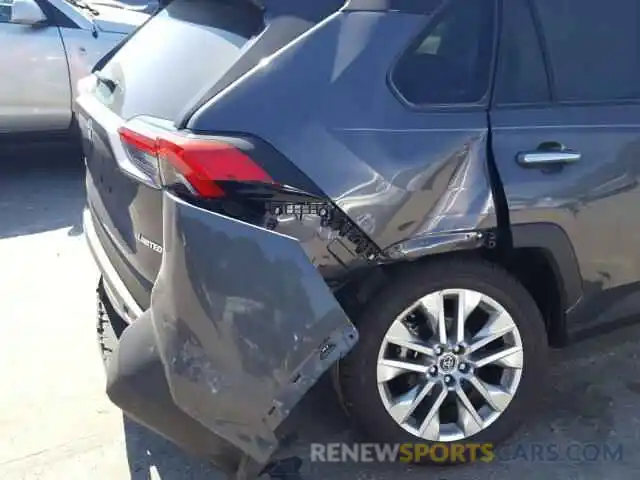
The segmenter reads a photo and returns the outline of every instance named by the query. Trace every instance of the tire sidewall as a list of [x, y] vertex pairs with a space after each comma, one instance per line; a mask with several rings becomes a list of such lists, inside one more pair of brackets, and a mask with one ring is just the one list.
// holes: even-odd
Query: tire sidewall
[[380, 442], [423, 444], [429, 446], [445, 442], [429, 442], [412, 435], [397, 424], [388, 413], [381, 400], [377, 384], [377, 360], [380, 347], [388, 329], [397, 316], [423, 296], [440, 290], [453, 289], [469, 289], [487, 295], [503, 306], [512, 317], [518, 328], [522, 339], [524, 360], [521, 380], [516, 392], [507, 408], [489, 427], [474, 435], [453, 444], [497, 444], [511, 435], [534, 408], [547, 366], [547, 343], [543, 320], [535, 303], [526, 290], [507, 273], [489, 264], [477, 263], [463, 264], [439, 265], [397, 276], [390, 287], [386, 289], [364, 310], [359, 322], [360, 340], [354, 349], [341, 363], [339, 384], [347, 412], [370, 438]]

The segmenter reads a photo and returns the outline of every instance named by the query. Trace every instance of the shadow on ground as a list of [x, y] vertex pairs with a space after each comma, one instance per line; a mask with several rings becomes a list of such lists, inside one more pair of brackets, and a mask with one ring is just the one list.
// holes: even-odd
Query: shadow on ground
[[71, 147], [55, 146], [5, 151], [0, 156], [0, 239], [33, 234], [64, 228], [68, 228], [68, 234], [72, 236], [82, 235], [82, 211], [85, 202], [84, 193], [84, 166], [81, 158]]
[[[182, 480], [186, 478], [197, 480], [204, 479], [215, 480], [215, 473], [207, 463], [199, 459], [190, 457], [173, 444], [151, 431], [123, 416], [123, 421], [126, 446], [126, 451], [131, 480], [151, 480], [153, 471], [157, 472], [155, 477], [164, 480]], [[217, 478], [223, 479], [224, 475]]]
[[[499, 450], [496, 461], [452, 468], [428, 468], [386, 463], [309, 463], [310, 443], [344, 442], [350, 444], [362, 440], [350, 429], [329, 382], [326, 378], [313, 389], [295, 413], [300, 435], [293, 445], [285, 448], [284, 456], [297, 455], [305, 460], [302, 472], [305, 479], [395, 479], [399, 476], [405, 478], [443, 480], [499, 479], [512, 477], [515, 470], [521, 479], [583, 479], [634, 478], [639, 466], [634, 456], [639, 422], [640, 382], [635, 381], [635, 352], [640, 334], [640, 325], [617, 330], [599, 337], [585, 340], [564, 350], [551, 352], [553, 367], [542, 397], [531, 409], [532, 416], [524, 427]], [[161, 480], [200, 479], [216, 480], [226, 478], [201, 460], [187, 456], [171, 444], [129, 420], [125, 420], [126, 443], [132, 480], [147, 480], [153, 478], [150, 473], [154, 469]], [[606, 444], [623, 455], [615, 458], [566, 459], [566, 448], [571, 445], [589, 445], [592, 453]], [[620, 411], [625, 415], [621, 420]]]
[[[182, 480], [187, 478], [194, 480], [222, 480], [228, 478], [204, 460], [190, 456], [171, 443], [155, 433], [123, 416], [123, 421], [129, 466], [132, 480], [150, 480], [154, 478], [164, 480]], [[346, 423], [343, 413], [338, 404], [328, 377], [322, 379], [309, 393], [294, 412], [292, 420], [295, 429], [300, 431], [300, 436], [291, 446], [283, 447], [282, 456], [297, 455], [303, 457], [307, 455], [307, 445], [312, 442], [322, 442], [345, 441]]]

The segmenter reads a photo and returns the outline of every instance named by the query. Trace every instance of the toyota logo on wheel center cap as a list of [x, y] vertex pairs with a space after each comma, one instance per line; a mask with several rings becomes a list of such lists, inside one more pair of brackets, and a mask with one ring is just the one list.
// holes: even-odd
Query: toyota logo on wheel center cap
[[443, 355], [439, 362], [440, 369], [444, 372], [451, 372], [456, 368], [457, 362], [455, 355], [449, 353], [444, 355]]

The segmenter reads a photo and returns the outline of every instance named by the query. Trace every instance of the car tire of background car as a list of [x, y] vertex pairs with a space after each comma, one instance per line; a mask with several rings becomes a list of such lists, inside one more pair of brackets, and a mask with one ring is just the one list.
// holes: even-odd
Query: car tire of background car
[[[535, 412], [538, 396], [545, 383], [544, 378], [547, 371], [548, 344], [543, 319], [535, 302], [525, 288], [513, 277], [499, 266], [480, 260], [434, 260], [425, 264], [405, 267], [393, 275], [387, 287], [366, 306], [356, 322], [360, 332], [360, 340], [352, 352], [338, 365], [338, 386], [346, 411], [369, 440], [399, 444], [409, 443], [425, 452], [436, 444], [451, 447], [451, 443], [463, 445], [457, 450], [473, 444], [497, 444], [512, 435], [526, 418]], [[495, 301], [495, 305], [503, 306], [515, 325], [517, 334], [521, 341], [520, 369], [503, 369], [521, 373], [515, 391], [506, 407], [492, 423], [487, 422], [486, 427], [461, 439], [443, 440], [436, 435], [435, 439], [423, 438], [401, 426], [391, 415], [378, 384], [380, 377], [378, 364], [384, 342], [388, 346], [389, 331], [395, 320], [428, 294], [452, 289], [463, 289], [481, 294]], [[474, 460], [473, 453], [466, 450], [463, 457], [433, 458], [426, 454], [419, 458], [410, 455], [406, 460], [415, 463], [457, 464]], [[457, 383], [466, 385], [465, 380], [456, 380], [455, 401], [460, 405]], [[464, 411], [457, 416], [467, 420], [469, 416]], [[437, 363], [440, 356], [422, 363]], [[473, 372], [480, 375], [481, 367]], [[446, 390], [443, 376], [442, 391]], [[490, 343], [485, 348], [492, 348]]]
[[98, 343], [104, 367], [106, 368], [117, 345], [119, 337], [127, 326], [126, 322], [115, 312], [108, 302], [101, 279], [100, 279], [97, 291], [97, 323], [96, 328], [98, 339]]

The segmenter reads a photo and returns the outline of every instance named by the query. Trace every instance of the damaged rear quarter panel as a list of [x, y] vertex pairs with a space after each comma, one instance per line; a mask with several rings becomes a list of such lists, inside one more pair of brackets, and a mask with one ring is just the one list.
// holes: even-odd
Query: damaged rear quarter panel
[[487, 164], [488, 123], [485, 105], [415, 108], [403, 102], [389, 81], [389, 74], [397, 58], [427, 25], [426, 16], [399, 13], [345, 12], [335, 14], [287, 47], [207, 104], [190, 119], [187, 126], [196, 131], [223, 131], [248, 132], [267, 141], [294, 163], [392, 260], [420, 257], [436, 250], [477, 247], [481, 231], [495, 227], [497, 223]]
[[278, 443], [275, 432], [279, 424], [324, 371], [352, 348], [357, 340], [357, 332], [318, 272], [309, 261], [296, 239], [238, 221], [193, 206], [168, 193], [164, 193], [164, 258], [151, 298], [151, 313], [171, 393], [178, 407], [208, 428], [245, 452], [258, 463], [265, 463], [277, 449]]

